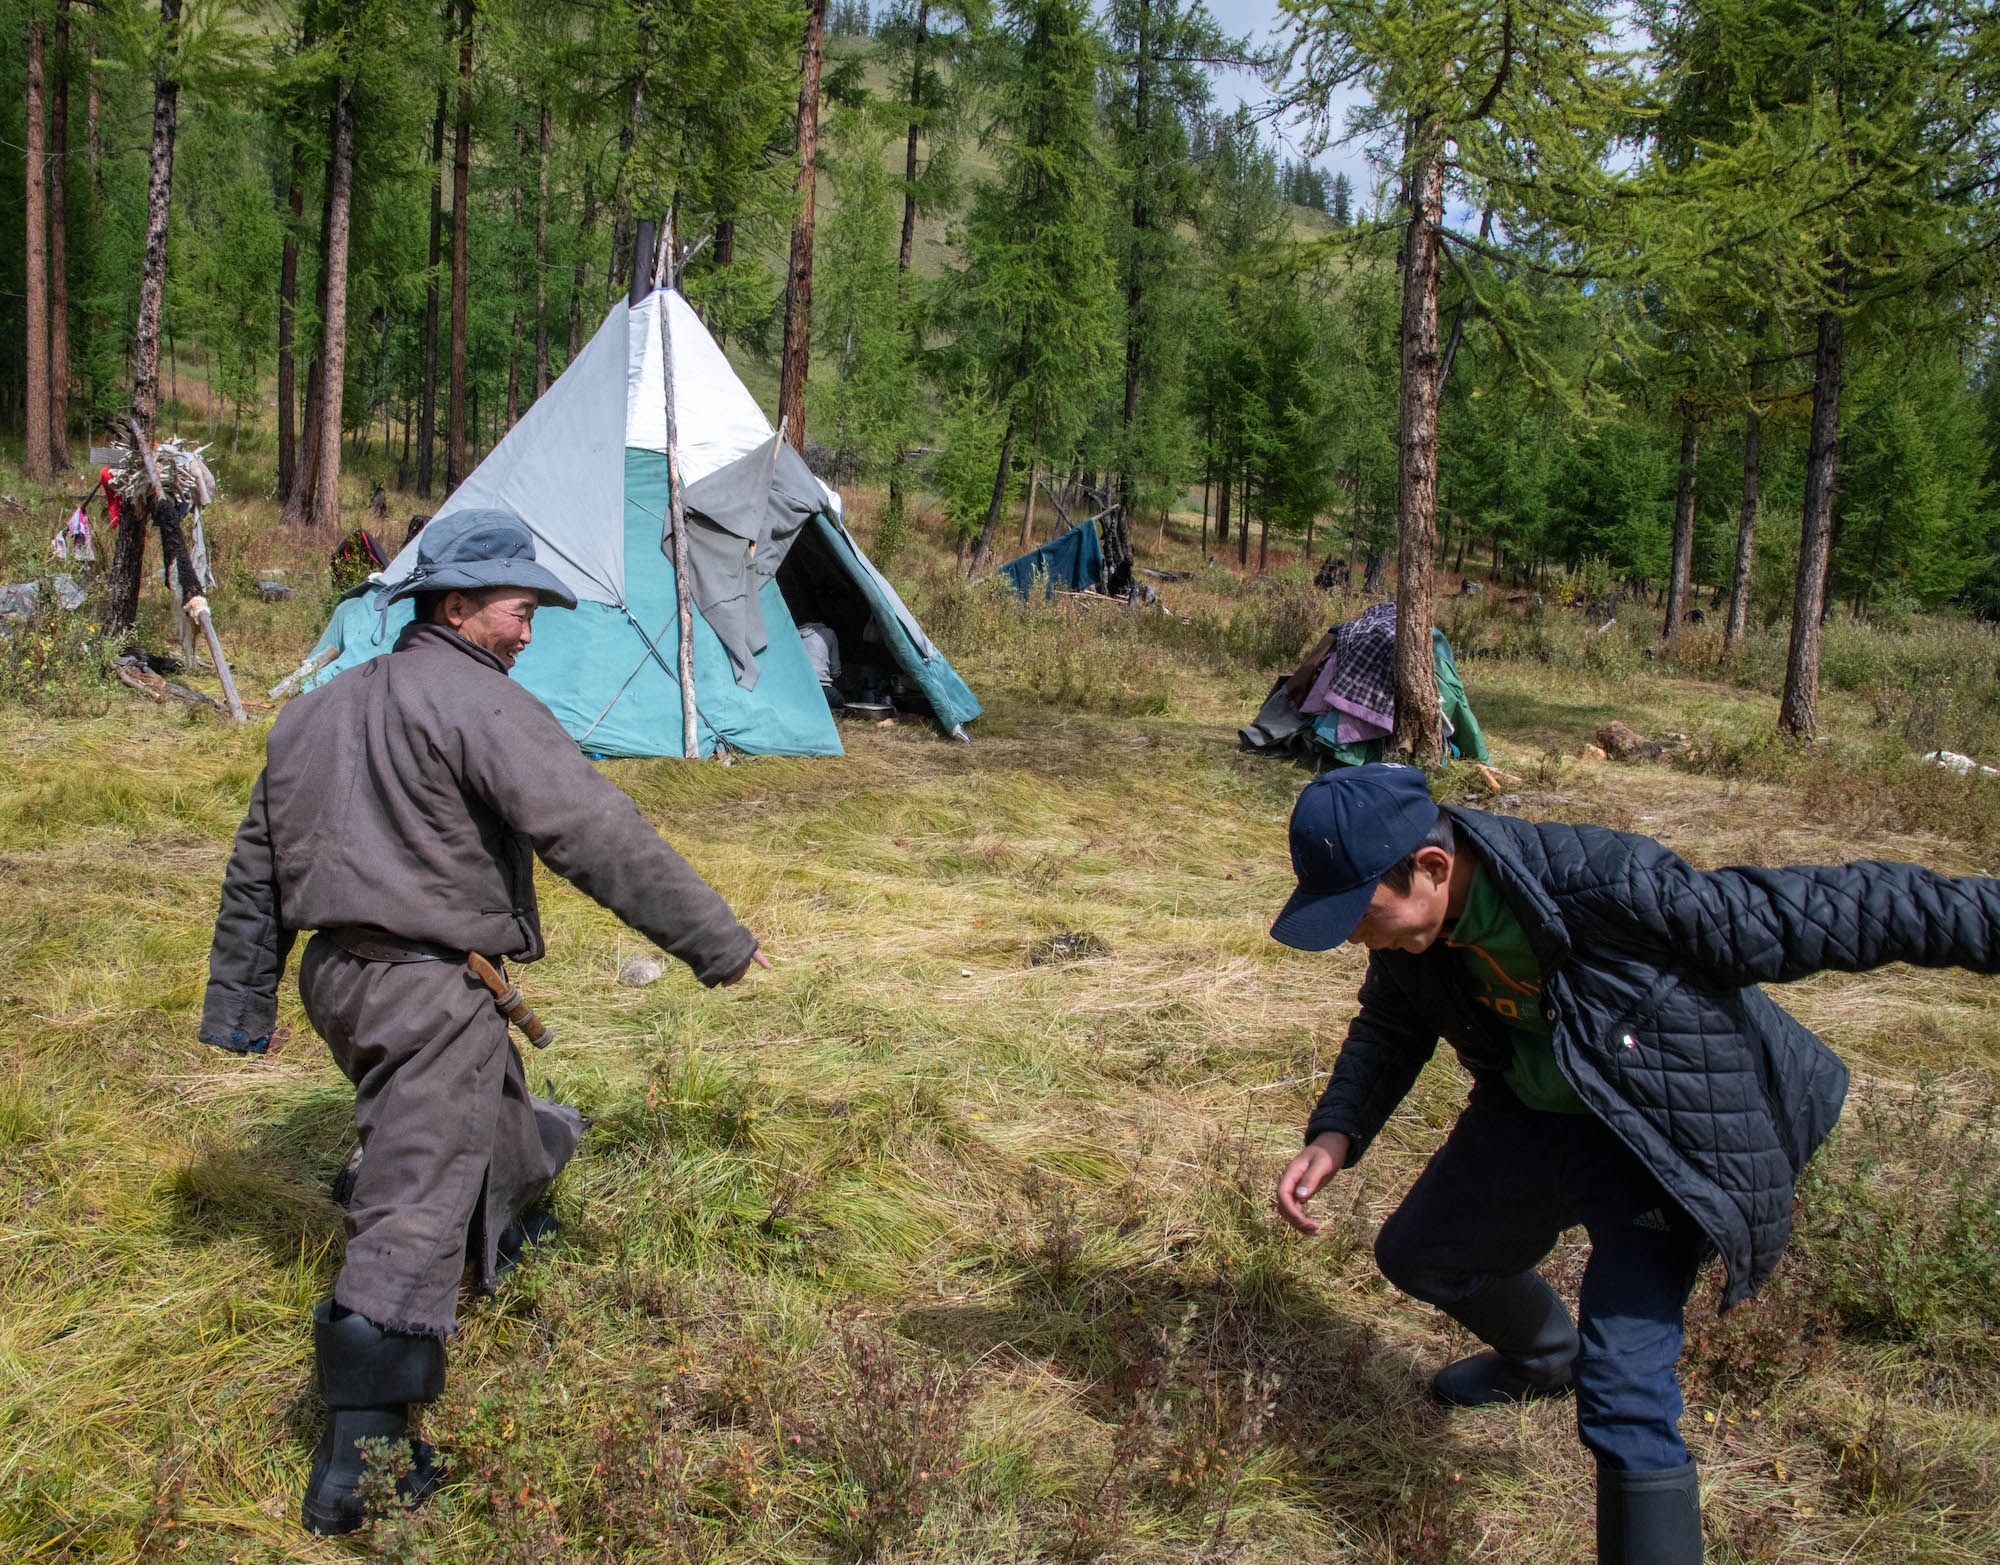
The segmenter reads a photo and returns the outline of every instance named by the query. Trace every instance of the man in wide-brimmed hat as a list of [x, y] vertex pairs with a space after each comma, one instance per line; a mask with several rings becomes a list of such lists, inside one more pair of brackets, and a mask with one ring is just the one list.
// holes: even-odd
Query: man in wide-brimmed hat
[[[1654, 839], [1588, 826], [1531, 822], [1433, 803], [1421, 770], [1376, 764], [1331, 772], [1306, 786], [1290, 819], [1296, 890], [1271, 931], [1281, 943], [1315, 952], [1353, 941], [1371, 952], [1355, 1015], [1298, 1155], [1279, 1178], [1275, 1202], [1286, 1221], [1310, 1235], [1320, 1227], [1305, 1208], [1337, 1171], [1358, 1162], [1444, 1038], [1473, 1078], [1468, 1102], [1450, 1135], [1377, 1236], [1375, 1257], [1390, 1282], [1443, 1311], [1489, 1346], [1438, 1371], [1432, 1393], [1443, 1405], [1470, 1409], [1573, 1393], [1579, 1434], [1598, 1464], [1597, 1545], [1599, 1565], [1699, 1565], [1703, 1549], [1696, 1466], [1679, 1433], [1683, 1306], [1706, 1258], [1721, 1255], [1726, 1309], [1755, 1292], [1776, 1266], [1790, 1233], [1794, 1183], [1840, 1114], [1848, 1076], [1838, 1057], [1758, 986], [1900, 962], [1989, 973], [2000, 967], [2000, 882], [1893, 863], [1697, 870]], [[1591, 1240], [1575, 1317], [1537, 1269], [1566, 1229], [1582, 1225]]]
[[277, 988], [296, 931], [313, 930], [298, 976], [306, 1013], [356, 1090], [355, 1118], [363, 1153], [348, 1202], [348, 1249], [332, 1296], [314, 1310], [317, 1373], [329, 1414], [303, 1500], [302, 1522], [315, 1533], [344, 1533], [362, 1524], [363, 1439], [407, 1443], [410, 1469], [401, 1486], [412, 1503], [438, 1482], [429, 1447], [409, 1437], [408, 1407], [439, 1396], [463, 1269], [470, 1258], [483, 1289], [554, 1221], [535, 1208], [575, 1149], [585, 1124], [575, 1109], [531, 1095], [507, 1022], [466, 959], [533, 961], [544, 953], [533, 882], [535, 856], [690, 967], [705, 985], [732, 984], [763, 959], [755, 937], [617, 788], [592, 767], [546, 706], [508, 677], [540, 607], [575, 608], [575, 595], [535, 558], [532, 534], [512, 512], [484, 509], [449, 515], [422, 532], [417, 568], [387, 596], [414, 599], [417, 613], [389, 654], [356, 666], [288, 706], [277, 719], [223, 885], [200, 1036], [232, 1052], [262, 1053], [274, 1028]]

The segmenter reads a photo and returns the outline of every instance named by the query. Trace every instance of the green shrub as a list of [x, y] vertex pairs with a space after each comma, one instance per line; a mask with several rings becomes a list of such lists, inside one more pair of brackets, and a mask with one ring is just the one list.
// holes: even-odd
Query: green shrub
[[1819, 1281], [1820, 1295], [1845, 1327], [1942, 1349], [1961, 1336], [1981, 1333], [2000, 1295], [2000, 1103], [1990, 1088], [1981, 1103], [1952, 1104], [1938, 1079], [1924, 1074], [1912, 1090], [1878, 1086], [1851, 1099], [1842, 1129], [1800, 1180], [1800, 1241]]
[[89, 604], [73, 612], [62, 607], [46, 577], [39, 584], [37, 609], [30, 623], [0, 627], [0, 698], [15, 701], [46, 717], [92, 717], [102, 715], [111, 706], [109, 683], [112, 652], [101, 635]]

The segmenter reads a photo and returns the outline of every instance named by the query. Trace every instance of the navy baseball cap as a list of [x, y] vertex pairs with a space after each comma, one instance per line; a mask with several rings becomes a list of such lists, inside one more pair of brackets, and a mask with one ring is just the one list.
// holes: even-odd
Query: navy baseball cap
[[1300, 795], [1290, 819], [1290, 846], [1298, 886], [1270, 930], [1273, 938], [1298, 950], [1326, 951], [1345, 942], [1365, 915], [1383, 873], [1416, 850], [1438, 820], [1439, 809], [1430, 796], [1422, 769], [1385, 763], [1333, 770], [1313, 780]]

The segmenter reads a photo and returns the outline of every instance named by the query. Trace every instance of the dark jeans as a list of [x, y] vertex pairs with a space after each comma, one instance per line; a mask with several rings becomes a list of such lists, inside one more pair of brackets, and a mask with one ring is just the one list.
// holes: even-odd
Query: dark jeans
[[1636, 1472], [1678, 1467], [1688, 1459], [1677, 1428], [1683, 1405], [1675, 1370], [1683, 1339], [1683, 1309], [1704, 1254], [1702, 1233], [1630, 1151], [1597, 1118], [1530, 1110], [1500, 1083], [1480, 1083], [1452, 1132], [1377, 1237], [1376, 1255], [1383, 1274], [1401, 1290], [1447, 1311], [1489, 1282], [1536, 1267], [1567, 1228], [1581, 1224], [1592, 1242], [1577, 1301], [1580, 1351], [1573, 1367], [1580, 1439], [1607, 1465]]

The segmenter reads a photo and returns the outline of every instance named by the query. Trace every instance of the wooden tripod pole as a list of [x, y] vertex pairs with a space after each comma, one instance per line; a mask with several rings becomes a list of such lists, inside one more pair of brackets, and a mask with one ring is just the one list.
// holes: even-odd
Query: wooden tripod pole
[[[669, 493], [669, 539], [676, 581], [678, 638], [678, 671], [683, 719], [683, 752], [686, 759], [700, 756], [692, 654], [693, 608], [674, 403], [674, 370], [669, 314], [671, 288], [663, 286], [656, 291], [662, 352]], [[669, 238], [667, 254], [672, 252]]]
[[[201, 628], [232, 717], [240, 723], [248, 721], [205, 599], [198, 592], [199, 583], [178, 582], [183, 595], [182, 610]], [[127, 421], [149, 488], [148, 517], [158, 523], [153, 510], [162, 503], [164, 496], [150, 446], [136, 421]], [[168, 560], [166, 575], [177, 580], [180, 574], [177, 561]], [[163, 553], [165, 546], [165, 534], [163, 530]]]

